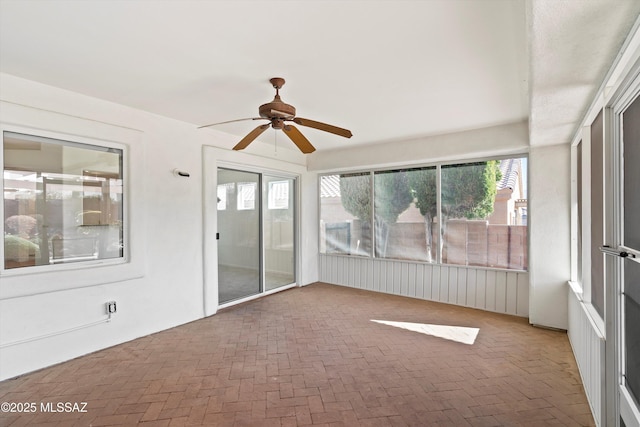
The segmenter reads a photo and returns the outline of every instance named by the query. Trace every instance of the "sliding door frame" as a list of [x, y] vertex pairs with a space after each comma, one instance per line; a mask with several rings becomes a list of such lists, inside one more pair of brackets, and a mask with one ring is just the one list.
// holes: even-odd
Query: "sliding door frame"
[[[219, 309], [301, 285], [302, 270], [301, 265], [301, 220], [300, 216], [301, 206], [301, 179], [304, 168], [289, 162], [228, 150], [212, 146], [204, 145], [202, 158], [203, 182], [203, 260], [203, 313], [205, 317], [215, 314]], [[218, 299], [218, 242], [215, 237], [218, 231], [217, 204], [217, 174], [218, 168], [230, 169], [294, 179], [294, 283], [249, 297], [232, 301], [221, 305]]]
[[[607, 326], [608, 324], [607, 357], [608, 361], [607, 368], [607, 425], [620, 426], [623, 418], [627, 426], [640, 425], [640, 410], [625, 383], [626, 365], [626, 340], [624, 336], [626, 324], [624, 317], [624, 259], [619, 256], [605, 256], [609, 273], [606, 278], [608, 303]], [[622, 115], [633, 102], [637, 102], [640, 97], [640, 60], [629, 73], [625, 83], [618, 88], [607, 107], [610, 126], [607, 135], [610, 141], [608, 166], [611, 170], [606, 175], [609, 180], [607, 186], [611, 194], [607, 201], [610, 218], [607, 222], [608, 239], [605, 243], [615, 250], [632, 251], [634, 250], [623, 245], [625, 220], [624, 191], [625, 183], [624, 168], [629, 166], [624, 164], [624, 144], [622, 126]]]
[[[298, 208], [298, 180], [296, 175], [280, 171], [276, 171], [268, 169], [219, 161], [216, 166], [216, 174], [221, 169], [242, 172], [253, 173], [258, 175], [258, 187], [256, 193], [256, 209], [258, 209], [259, 225], [259, 292], [255, 294], [250, 295], [222, 303], [218, 303], [218, 308], [221, 309], [268, 295], [297, 286], [297, 263], [298, 236], [299, 234], [297, 225], [299, 222], [297, 218]], [[294, 246], [294, 258], [293, 263], [294, 279], [293, 283], [275, 288], [276, 289], [266, 290], [266, 263], [264, 211], [264, 205], [267, 201], [264, 195], [265, 176], [287, 179], [293, 180], [294, 194], [293, 218]], [[218, 291], [220, 284], [218, 279], [217, 284]]]

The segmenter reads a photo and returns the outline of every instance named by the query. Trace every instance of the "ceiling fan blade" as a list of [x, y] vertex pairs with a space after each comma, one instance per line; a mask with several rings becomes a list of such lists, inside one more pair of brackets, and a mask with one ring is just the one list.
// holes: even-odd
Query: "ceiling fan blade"
[[314, 152], [315, 148], [299, 130], [295, 127], [291, 125], [286, 125], [282, 128], [285, 133], [303, 153], [308, 154]]
[[258, 118], [246, 118], [233, 120], [220, 122], [210, 124], [201, 126], [198, 127], [198, 129], [212, 126], [230, 123], [235, 122], [251, 120], [269, 120], [261, 117], [256, 117]]
[[270, 124], [265, 124], [257, 127], [248, 134], [237, 144], [233, 148], [233, 150], [241, 150], [245, 148], [262, 133], [268, 128], [270, 127]]
[[352, 133], [350, 130], [338, 127], [313, 120], [297, 117], [292, 120], [296, 123], [300, 125], [309, 127], [331, 133], [348, 138], [352, 137]]

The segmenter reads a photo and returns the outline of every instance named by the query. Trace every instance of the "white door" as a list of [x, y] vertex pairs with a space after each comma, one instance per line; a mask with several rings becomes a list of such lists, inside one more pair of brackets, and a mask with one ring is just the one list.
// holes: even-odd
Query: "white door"
[[256, 173], [222, 168], [218, 168], [217, 208], [218, 222], [217, 236], [218, 240], [218, 298], [219, 304], [224, 304], [258, 294], [262, 292], [261, 269], [261, 221], [260, 174]]
[[616, 345], [617, 372], [607, 374], [615, 374], [617, 379], [619, 425], [625, 427], [640, 426], [640, 232], [640, 92], [636, 81], [615, 113], [617, 135], [616, 142], [618, 166], [614, 168], [617, 183], [614, 187], [614, 199], [618, 208], [613, 218], [616, 244], [603, 248], [604, 253], [614, 256], [615, 270], [616, 274], [610, 276], [616, 301], [612, 305], [614, 316], [611, 322], [616, 325]]

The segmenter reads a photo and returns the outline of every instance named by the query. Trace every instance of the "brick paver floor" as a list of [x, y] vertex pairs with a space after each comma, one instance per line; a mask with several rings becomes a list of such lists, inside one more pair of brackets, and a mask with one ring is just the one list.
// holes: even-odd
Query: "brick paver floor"
[[[38, 411], [28, 414], [0, 413], [0, 426], [170, 426], [193, 425], [218, 426], [497, 426], [594, 425], [566, 333], [531, 327], [525, 319], [431, 302], [318, 283], [302, 288], [296, 288], [222, 310], [216, 315], [126, 343], [23, 376], [0, 383], [0, 402], [37, 402]], [[419, 331], [424, 324], [480, 329], [473, 344], [467, 344], [374, 321], [411, 323]], [[85, 412], [50, 412], [45, 405], [61, 402], [86, 403]], [[435, 326], [424, 326], [422, 331], [442, 330]]]

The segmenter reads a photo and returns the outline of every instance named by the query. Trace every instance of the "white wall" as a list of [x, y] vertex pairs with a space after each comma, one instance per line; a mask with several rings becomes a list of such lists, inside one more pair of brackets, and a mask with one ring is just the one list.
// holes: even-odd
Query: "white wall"
[[585, 391], [595, 422], [597, 426], [605, 425], [605, 393], [604, 380], [605, 374], [603, 370], [605, 358], [605, 339], [594, 324], [589, 311], [574, 288], [579, 285], [573, 284], [567, 287], [568, 309], [568, 328], [567, 333], [577, 364]]
[[463, 306], [522, 317], [528, 317], [529, 307], [529, 276], [527, 271], [511, 271], [461, 266], [420, 263], [406, 261], [320, 254], [320, 280], [338, 285]]
[[[103, 139], [129, 147], [131, 184], [126, 190], [131, 197], [131, 263], [87, 269], [77, 265], [63, 266], [62, 271], [31, 274], [14, 270], [4, 272], [0, 277], [0, 380], [11, 377], [200, 318], [204, 316], [203, 278], [203, 145], [219, 146], [228, 154], [238, 138], [212, 130], [197, 130], [195, 126], [0, 73], [0, 123], [5, 126], [93, 141]], [[307, 259], [317, 258], [317, 239], [308, 235], [315, 217], [302, 219], [301, 255], [304, 260], [299, 276], [303, 285], [317, 279], [317, 264]], [[255, 165], [266, 164], [276, 157], [283, 168], [299, 171], [306, 159], [296, 151], [279, 148], [277, 154], [268, 145], [257, 143], [251, 147]], [[118, 310], [110, 322], [106, 322], [105, 302], [115, 300]], [[175, 168], [190, 172], [190, 178], [175, 177], [171, 172]], [[314, 191], [307, 205], [312, 212], [316, 204]], [[309, 188], [314, 186], [303, 177], [302, 187]]]
[[351, 170], [371, 167], [404, 166], [429, 162], [471, 159], [499, 155], [521, 154], [527, 152], [529, 147], [528, 127], [526, 122], [518, 122], [509, 124], [442, 135], [428, 136], [405, 141], [391, 141], [386, 143], [370, 146], [365, 149], [356, 146], [349, 148], [324, 152], [316, 152], [309, 156], [308, 167], [309, 171], [324, 171]]
[[538, 325], [563, 329], [568, 329], [568, 306], [566, 286], [571, 277], [570, 246], [570, 144], [552, 146], [531, 148], [529, 159], [529, 223], [530, 229], [529, 238], [530, 284], [530, 323]]

